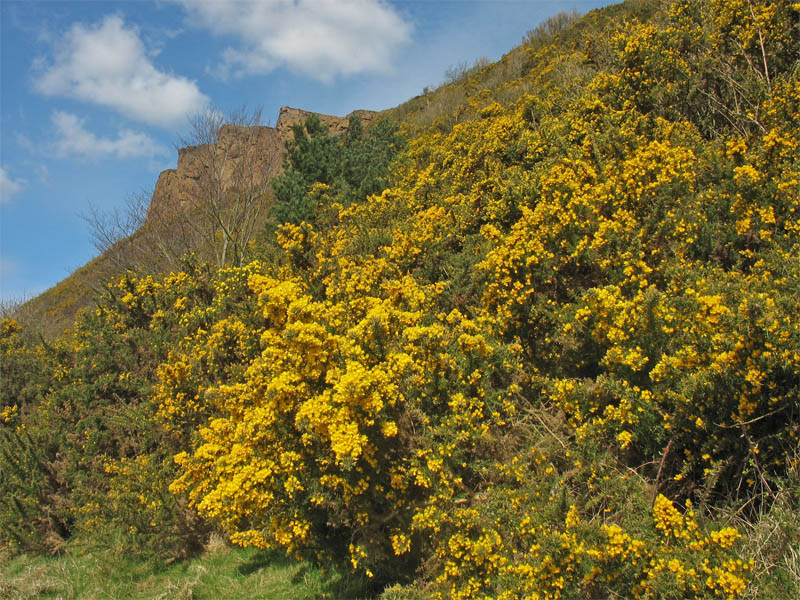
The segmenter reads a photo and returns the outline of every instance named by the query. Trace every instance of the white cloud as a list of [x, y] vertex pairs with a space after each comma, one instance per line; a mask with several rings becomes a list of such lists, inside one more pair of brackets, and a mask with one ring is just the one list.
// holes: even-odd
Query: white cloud
[[23, 179], [19, 179], [15, 180], [11, 178], [3, 167], [0, 167], [0, 204], [9, 202], [12, 196], [21, 190], [27, 182]]
[[34, 79], [35, 90], [46, 95], [61, 95], [111, 108], [128, 117], [146, 123], [165, 127], [182, 123], [188, 115], [202, 110], [208, 104], [208, 98], [200, 92], [195, 82], [183, 77], [162, 72], [154, 67], [136, 29], [127, 26], [119, 16], [108, 16], [94, 27], [75, 23], [56, 45], [52, 61], [37, 66], [43, 71]]
[[84, 126], [84, 122], [73, 114], [60, 111], [54, 111], [51, 118], [57, 137], [52, 147], [55, 155], [61, 158], [73, 157], [94, 159], [111, 157], [118, 158], [150, 157], [167, 154], [168, 150], [145, 134], [127, 129], [121, 129], [116, 139], [102, 138], [87, 130]]
[[193, 24], [208, 29], [217, 35], [228, 35], [238, 39], [240, 46], [227, 48], [217, 69], [223, 75], [265, 74], [280, 66], [286, 66], [318, 80], [327, 82], [340, 75], [346, 76], [366, 72], [388, 71], [396, 51], [410, 40], [411, 28], [392, 7], [380, 0], [264, 0], [230, 1], [182, 0]]

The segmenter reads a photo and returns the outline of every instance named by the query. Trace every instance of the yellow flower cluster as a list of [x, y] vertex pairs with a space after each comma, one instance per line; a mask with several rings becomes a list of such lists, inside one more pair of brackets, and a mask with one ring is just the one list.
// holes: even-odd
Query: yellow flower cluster
[[[439, 498], [440, 506], [426, 510], [427, 532], [440, 540], [435, 547], [435, 556], [439, 560], [436, 598], [523, 598], [551, 600], [579, 597], [604, 597], [615, 596], [637, 598], [685, 597], [696, 598], [715, 597], [731, 599], [741, 597], [750, 579], [752, 565], [738, 558], [734, 548], [739, 533], [729, 527], [703, 532], [690, 505], [681, 514], [663, 494], [656, 497], [650, 521], [633, 518], [625, 526], [587, 514], [575, 504], [566, 506], [562, 492], [557, 491], [570, 475], [556, 473], [542, 454], [535, 454], [503, 467], [505, 481], [474, 496], [467, 503]], [[518, 482], [516, 487], [509, 485], [513, 479]]]
[[[492, 386], [481, 377], [482, 365], [509, 357], [497, 354], [475, 322], [456, 311], [427, 318], [442, 289], [439, 285], [420, 286], [411, 276], [391, 280], [368, 274], [380, 296], [365, 296], [362, 289], [338, 291], [329, 287], [328, 299], [315, 299], [303, 282], [253, 273], [247, 281], [262, 318], [258, 333], [258, 351], [234, 352], [234, 358], [245, 356], [246, 370], [215, 383], [207, 378], [230, 360], [229, 354], [249, 338], [243, 327], [222, 319], [187, 339], [185, 356], [175, 356], [159, 369], [160, 416], [170, 426], [182, 428], [188, 420], [198, 424], [199, 445], [174, 457], [182, 473], [169, 488], [175, 493], [185, 493], [201, 514], [222, 522], [236, 543], [323, 555], [339, 549], [333, 545], [344, 527], [356, 530], [350, 561], [365, 572], [384, 551], [403, 556], [412, 552], [406, 525], [418, 511], [416, 498], [435, 492], [453, 494], [464, 485], [460, 473], [470, 470], [466, 457], [477, 450], [476, 442], [489, 443], [489, 426], [503, 422], [511, 404], [497, 404]], [[374, 263], [368, 260], [363, 264], [337, 264], [342, 269], [366, 275]], [[402, 444], [415, 430], [427, 431], [413, 451]], [[390, 536], [375, 536], [374, 531], [389, 529]], [[358, 302], [345, 301], [355, 293]], [[201, 378], [192, 365], [200, 365]]]

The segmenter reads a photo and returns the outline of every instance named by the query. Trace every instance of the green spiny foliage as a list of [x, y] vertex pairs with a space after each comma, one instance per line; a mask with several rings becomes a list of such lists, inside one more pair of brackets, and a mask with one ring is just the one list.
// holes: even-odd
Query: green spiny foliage
[[[357, 200], [362, 200], [370, 194], [379, 193], [388, 183], [388, 166], [401, 147], [401, 141], [396, 126], [389, 119], [383, 119], [365, 131], [360, 118], [353, 116], [345, 133], [332, 137], [317, 116], [311, 116], [304, 124], [293, 126], [294, 140], [288, 145], [287, 169], [272, 180], [275, 195], [274, 218], [279, 223], [288, 222], [297, 225], [304, 221], [316, 223], [327, 210], [325, 204], [320, 201], [320, 186], [324, 186], [327, 202], [336, 202], [346, 206]], [[311, 189], [316, 183], [316, 193]]]
[[35, 428], [32, 433], [26, 429], [16, 431], [4, 427], [0, 432], [0, 499], [2, 503], [0, 510], [0, 531], [4, 531], [3, 542], [11, 542], [20, 548], [49, 552], [60, 550], [71, 529], [72, 518], [68, 503], [68, 491], [59, 472], [57, 439], [46, 437], [42, 434], [57, 434], [57, 431], [48, 431], [44, 428]]

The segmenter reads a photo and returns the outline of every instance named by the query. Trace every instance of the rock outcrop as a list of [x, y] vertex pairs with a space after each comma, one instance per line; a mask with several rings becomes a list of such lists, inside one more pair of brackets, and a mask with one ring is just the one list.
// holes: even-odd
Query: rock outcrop
[[381, 113], [363, 110], [357, 110], [344, 117], [331, 116], [288, 107], [282, 107], [275, 127], [263, 126], [248, 127], [225, 125], [220, 129], [217, 143], [179, 148], [177, 168], [163, 171], [158, 178], [147, 215], [148, 220], [165, 211], [188, 207], [207, 191], [208, 185], [218, 185], [224, 189], [267, 179], [279, 173], [282, 168], [286, 152], [286, 144], [293, 139], [292, 126], [304, 123], [309, 116], [316, 114], [324, 125], [328, 126], [332, 134], [339, 134], [346, 130], [351, 116], [358, 116], [366, 127], [380, 117]]
[[304, 123], [308, 117], [315, 115], [319, 117], [323, 125], [328, 126], [331, 133], [335, 135], [345, 131], [352, 116], [356, 116], [360, 118], [365, 128], [374, 121], [378, 119], [383, 113], [364, 110], [357, 110], [352, 112], [345, 117], [339, 117], [321, 114], [289, 107], [282, 107], [279, 113], [279, 117], [276, 126], [276, 130], [282, 141], [285, 142], [293, 139], [292, 126]]

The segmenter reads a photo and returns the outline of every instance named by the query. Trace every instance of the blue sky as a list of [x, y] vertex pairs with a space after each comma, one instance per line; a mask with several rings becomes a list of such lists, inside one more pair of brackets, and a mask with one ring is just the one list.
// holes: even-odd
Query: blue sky
[[262, 108], [265, 124], [273, 124], [282, 105], [342, 116], [356, 109], [386, 109], [419, 94], [424, 87], [440, 83], [448, 67], [484, 56], [496, 60], [520, 42], [526, 32], [548, 17], [565, 10], [585, 12], [610, 2], [593, 0], [417, 0], [390, 2], [376, 0], [142, 1], [0, 1], [0, 302], [32, 297], [61, 280], [96, 255], [87, 226], [80, 216], [91, 206], [107, 211], [123, 206], [129, 195], [151, 190], [161, 170], [175, 167], [177, 156], [173, 143], [188, 130], [188, 117], [211, 105], [225, 112], [244, 106]]

